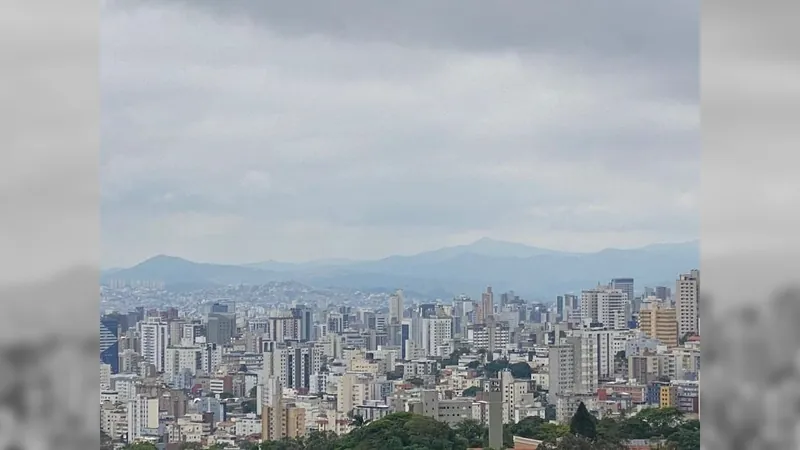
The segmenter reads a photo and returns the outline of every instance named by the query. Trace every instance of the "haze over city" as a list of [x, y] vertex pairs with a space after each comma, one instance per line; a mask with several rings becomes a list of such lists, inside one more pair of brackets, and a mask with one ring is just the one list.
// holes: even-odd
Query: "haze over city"
[[293, 2], [182, 0], [139, 3], [108, 2], [103, 12], [102, 84], [103, 88], [102, 192], [103, 270], [100, 280], [100, 335], [101, 441], [103, 450], [243, 450], [448, 449], [573, 450], [577, 448], [699, 450], [701, 323], [697, 195], [700, 163], [697, 4], [684, 0], [662, 3], [621, 0], [613, 5], [468, 0]]
[[[199, 261], [236, 264], [268, 260], [294, 262], [333, 258], [374, 259], [471, 243], [483, 237], [566, 251], [591, 251], [697, 239], [698, 233], [699, 130], [697, 84], [696, 6], [688, 1], [648, 7], [626, 0], [625, 7], [637, 20], [597, 6], [579, 14], [560, 4], [537, 5], [537, 13], [497, 7], [491, 16], [480, 13], [474, 2], [457, 2], [464, 19], [455, 20], [446, 2], [429, 5], [405, 2], [374, 9], [361, 2], [343, 2], [340, 11], [318, 4], [319, 14], [303, 15], [286, 1], [262, 7], [236, 2], [156, 2], [134, 6], [112, 1], [103, 9], [101, 67], [103, 119], [102, 172], [103, 267], [130, 266], [160, 253]], [[627, 34], [649, 36], [632, 42], [620, 37]]]

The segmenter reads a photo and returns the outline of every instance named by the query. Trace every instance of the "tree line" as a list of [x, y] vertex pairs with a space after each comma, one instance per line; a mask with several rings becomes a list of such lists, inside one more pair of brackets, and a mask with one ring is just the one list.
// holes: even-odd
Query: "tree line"
[[[539, 450], [625, 450], [625, 442], [636, 439], [649, 439], [656, 449], [669, 450], [700, 450], [700, 424], [698, 420], [690, 420], [676, 408], [648, 408], [631, 417], [596, 419], [581, 402], [569, 424], [556, 424], [537, 417], [528, 417], [519, 422], [504, 425], [504, 446], [512, 449], [514, 436], [544, 441]], [[311, 432], [305, 436], [274, 441], [266, 441], [259, 444], [242, 444], [242, 450], [463, 450], [478, 448], [488, 449], [488, 429], [479, 422], [471, 419], [464, 420], [452, 427], [429, 417], [407, 413], [394, 413], [373, 422], [355, 421], [354, 428], [350, 433], [339, 436], [332, 432]], [[128, 450], [156, 450], [152, 444], [133, 444]]]

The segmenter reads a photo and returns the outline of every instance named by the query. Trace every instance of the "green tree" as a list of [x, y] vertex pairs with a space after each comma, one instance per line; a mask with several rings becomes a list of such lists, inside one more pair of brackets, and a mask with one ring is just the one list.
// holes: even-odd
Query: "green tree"
[[641, 411], [634, 417], [647, 424], [651, 432], [651, 437], [660, 437], [665, 438], [674, 432], [683, 422], [683, 413], [675, 408], [669, 407], [667, 408], [648, 408]]
[[183, 442], [179, 447], [180, 450], [204, 450], [204, 449], [203, 445], [197, 442]]
[[424, 383], [424, 382], [425, 381], [420, 378], [416, 377], [409, 380], [407, 381], [411, 384], [417, 387], [421, 387]]
[[517, 379], [530, 379], [533, 372], [529, 364], [525, 362], [517, 362], [509, 366], [512, 376]]
[[470, 361], [466, 366], [467, 368], [472, 369], [476, 369], [481, 365], [480, 361], [476, 360], [472, 360], [474, 361]]
[[260, 450], [305, 450], [305, 447], [302, 440], [303, 439], [285, 438], [278, 441], [269, 441], [263, 442], [260, 446]]
[[241, 404], [242, 410], [242, 412], [246, 414], [249, 413], [255, 413], [257, 410], [256, 400], [252, 399], [246, 401]]
[[469, 353], [469, 348], [461, 347], [454, 350], [449, 356], [449, 357], [442, 360], [442, 366], [457, 365], [459, 360], [462, 355]]
[[110, 436], [105, 433], [101, 431], [100, 432], [100, 449], [103, 450], [109, 450], [113, 448], [113, 440]]
[[548, 422], [538, 417], [527, 417], [519, 422], [508, 426], [511, 435], [554, 443], [559, 439], [569, 434], [570, 431], [569, 426], [565, 425]]
[[555, 442], [546, 442], [538, 448], [541, 450], [623, 450], [627, 447], [619, 443], [611, 442], [601, 439], [593, 440], [581, 435], [569, 434]]
[[486, 363], [484, 366], [484, 370], [487, 375], [491, 378], [496, 377], [500, 371], [507, 369], [509, 366], [509, 361], [506, 359], [499, 359]]
[[567, 435], [555, 442], [543, 442], [536, 450], [594, 450], [595, 448], [592, 441], [583, 436], [577, 435]]
[[553, 442], [565, 436], [569, 435], [570, 429], [568, 425], [559, 424], [553, 423], [543, 423], [539, 428], [539, 432], [538, 437], [533, 437], [534, 439], [538, 439], [544, 441]]
[[350, 411], [347, 415], [350, 420], [350, 425], [357, 428], [363, 426], [365, 423], [364, 417], [360, 414], [356, 414], [354, 411]]
[[456, 424], [455, 429], [457, 435], [464, 439], [468, 448], [476, 448], [483, 447], [488, 441], [488, 428], [482, 425], [477, 421], [473, 419], [466, 419]]
[[403, 371], [401, 370], [393, 370], [386, 372], [387, 381], [388, 380], [398, 380], [403, 378]]
[[687, 428], [680, 428], [666, 439], [668, 442], [674, 444], [676, 450], [700, 450], [700, 429], [695, 430]]
[[622, 421], [619, 425], [620, 434], [630, 439], [649, 439], [655, 436], [652, 427], [646, 422], [639, 417], [634, 416]]
[[462, 396], [467, 397], [476, 397], [479, 391], [480, 393], [481, 389], [482, 388], [475, 386], [473, 386], [466, 389], [462, 392]]
[[150, 443], [142, 442], [139, 442], [135, 443], [129, 444], [125, 446], [125, 450], [157, 450], [157, 448], [154, 444]]
[[466, 450], [466, 442], [457, 435], [456, 431], [446, 424], [424, 416], [405, 413], [395, 413], [356, 429], [341, 438], [336, 447], [337, 450], [451, 450]]
[[248, 397], [251, 398], [256, 398], [257, 396], [257, 386], [253, 386], [250, 390], [248, 394]]
[[334, 432], [330, 431], [323, 432], [317, 431], [312, 431], [306, 436], [304, 441], [306, 450], [336, 450], [336, 448], [339, 438]]
[[576, 412], [573, 416], [570, 422], [570, 432], [575, 435], [579, 435], [593, 441], [597, 436], [597, 431], [596, 427], [597, 423], [597, 419], [590, 413], [583, 402], [580, 403]]

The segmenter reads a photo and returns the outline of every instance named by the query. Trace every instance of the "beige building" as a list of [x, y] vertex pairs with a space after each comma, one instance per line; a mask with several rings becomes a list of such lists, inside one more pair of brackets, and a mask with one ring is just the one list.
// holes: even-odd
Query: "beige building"
[[676, 282], [675, 302], [678, 324], [678, 333], [681, 338], [689, 333], [695, 333], [699, 334], [699, 299], [700, 277], [699, 270], [693, 270], [686, 274], [681, 274]]
[[659, 355], [651, 354], [646, 354], [642, 355], [628, 355], [628, 378], [631, 380], [635, 380], [641, 384], [646, 384], [657, 379], [661, 375]]
[[336, 409], [339, 413], [346, 414], [353, 410], [357, 406], [362, 405], [365, 401], [369, 399], [369, 384], [371, 379], [367, 374], [347, 373], [342, 375], [338, 382], [337, 389], [337, 404]]
[[304, 436], [306, 431], [306, 409], [298, 407], [294, 404], [275, 406], [264, 406], [262, 413], [262, 440], [270, 441], [275, 440], [280, 440], [284, 438], [292, 438]]
[[659, 302], [651, 302], [639, 312], [639, 327], [645, 335], [653, 339], [657, 339], [665, 345], [671, 348], [678, 346], [678, 328], [677, 313], [675, 308], [670, 308]]

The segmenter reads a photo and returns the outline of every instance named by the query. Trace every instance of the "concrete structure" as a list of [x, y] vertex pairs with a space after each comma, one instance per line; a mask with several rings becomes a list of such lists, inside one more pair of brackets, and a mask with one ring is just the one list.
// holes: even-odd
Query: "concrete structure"
[[464, 420], [472, 417], [472, 405], [473, 399], [467, 398], [441, 399], [438, 391], [432, 390], [425, 390], [420, 393], [418, 398], [407, 399], [406, 403], [405, 410], [412, 413], [427, 416], [452, 426]]
[[657, 340], [669, 347], [674, 347], [678, 345], [678, 325], [676, 309], [668, 307], [662, 302], [649, 302], [642, 309], [639, 314], [639, 327], [646, 336]]
[[682, 337], [689, 333], [699, 333], [699, 300], [700, 278], [699, 270], [693, 270], [688, 273], [680, 275], [676, 283], [675, 300], [676, 298], [675, 307], [677, 311], [678, 329], [679, 336]]
[[282, 386], [293, 389], [306, 390], [310, 388], [311, 373], [319, 373], [322, 363], [322, 349], [310, 344], [305, 344], [296, 346], [282, 347], [276, 346], [264, 353], [264, 359], [263, 380], [272, 377], [278, 377]]
[[604, 286], [598, 286], [595, 288], [582, 291], [580, 303], [581, 315], [581, 322], [585, 323], [600, 323], [610, 328], [627, 328], [627, 323], [630, 319], [631, 313], [630, 303], [627, 294], [623, 291], [619, 289], [614, 289]]
[[168, 326], [158, 318], [150, 318], [145, 322], [138, 323], [139, 329], [140, 341], [141, 349], [140, 353], [144, 361], [154, 366], [157, 372], [163, 372], [165, 364], [166, 350], [168, 342]]
[[403, 319], [404, 305], [404, 298], [402, 290], [397, 290], [396, 293], [391, 296], [389, 300], [389, 324], [397, 324], [402, 323]]
[[551, 395], [571, 393], [581, 393], [594, 392], [598, 385], [598, 357], [596, 340], [589, 337], [579, 335], [563, 338], [559, 344], [551, 346], [549, 352], [549, 385]]

